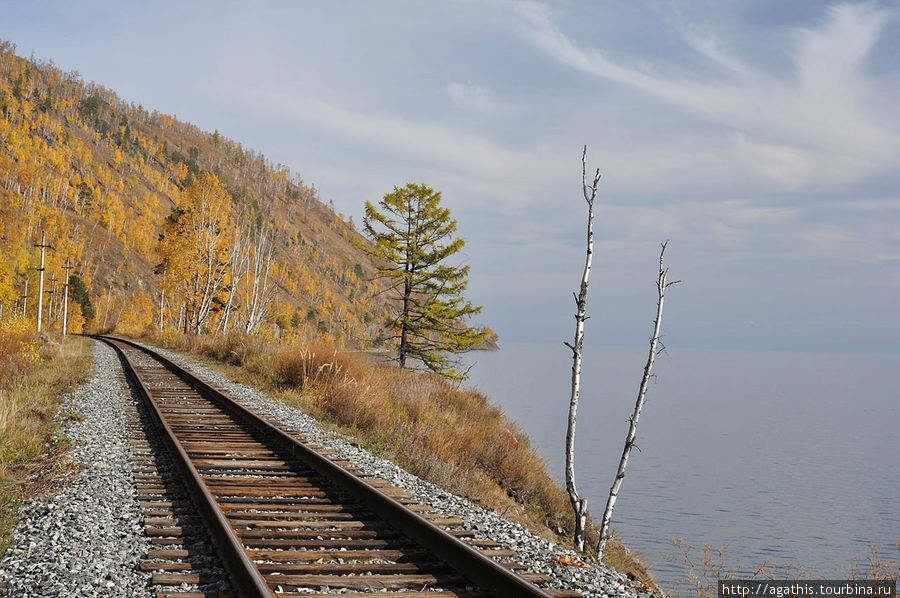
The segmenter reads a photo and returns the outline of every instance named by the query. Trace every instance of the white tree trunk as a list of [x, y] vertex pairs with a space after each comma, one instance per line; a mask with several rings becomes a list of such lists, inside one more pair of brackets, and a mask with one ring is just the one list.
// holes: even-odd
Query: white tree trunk
[[192, 221], [192, 226], [198, 233], [203, 245], [201, 256], [205, 270], [202, 277], [197, 279], [194, 296], [196, 301], [196, 305], [192, 312], [193, 326], [195, 334], [200, 334], [209, 316], [214, 297], [220, 288], [226, 274], [231, 253], [224, 263], [219, 260], [218, 249], [224, 234], [220, 229], [219, 219], [221, 208], [218, 204], [209, 206], [205, 201], [201, 203], [199, 213], [194, 215]]
[[247, 311], [245, 330], [248, 334], [256, 331], [264, 319], [268, 306], [271, 301], [273, 289], [269, 278], [274, 246], [274, 239], [270, 238], [267, 230], [261, 229], [256, 232], [256, 237], [250, 245], [252, 256], [247, 260], [246, 277], [246, 298], [245, 302]]
[[40, 245], [38, 245], [41, 249], [41, 258], [40, 266], [38, 270], [40, 272], [39, 285], [39, 290], [37, 300], [37, 332], [41, 332], [42, 326], [42, 309], [43, 287], [45, 264], [45, 249], [50, 246], [45, 244], [45, 235], [42, 233]]
[[64, 337], [67, 335], [68, 294], [70, 272], [74, 266], [70, 265], [70, 260], [68, 255], [66, 259], [65, 272], [65, 283], [63, 286], [64, 305], [62, 333]]
[[633, 414], [629, 419], [629, 427], [623, 451], [615, 478], [610, 491], [600, 527], [600, 535], [597, 548], [597, 558], [601, 560], [609, 535], [609, 528], [612, 514], [625, 473], [631, 450], [635, 446], [636, 430], [646, 394], [655, 358], [662, 349], [658, 349], [665, 291], [669, 287], [681, 281], [667, 282], [668, 269], [664, 267], [664, 254], [667, 242], [662, 244], [659, 259], [659, 270], [657, 283], [658, 291], [658, 299], [653, 331], [650, 341], [649, 351], [638, 393]]
[[573, 358], [570, 401], [566, 439], [566, 487], [573, 509], [575, 522], [574, 541], [576, 549], [584, 550], [587, 505], [587, 500], [578, 494], [575, 482], [574, 447], [577, 411], [579, 398], [583, 340], [584, 336], [584, 324], [586, 320], [586, 303], [593, 250], [593, 204], [600, 176], [599, 169], [595, 172], [592, 185], [588, 188], [586, 176], [586, 145], [582, 154], [583, 177], [583, 195], [588, 206], [587, 243], [585, 264], [576, 301], [577, 312], [575, 316], [576, 322], [574, 344], [564, 343], [573, 351]]
[[68, 295], [67, 291], [68, 283], [63, 288], [64, 295], [63, 302], [63, 317], [62, 332], [63, 336], [67, 336], [67, 324], [68, 302]]
[[[227, 332], [234, 299], [244, 272], [245, 263], [243, 262], [250, 257], [244, 252], [245, 246], [249, 246], [249, 226], [244, 226], [242, 217], [235, 227], [235, 234], [229, 264], [231, 276], [229, 293], [228, 298], [224, 307], [224, 314], [220, 320], [216, 330], [216, 334]], [[246, 233], [243, 231], [246, 227]]]

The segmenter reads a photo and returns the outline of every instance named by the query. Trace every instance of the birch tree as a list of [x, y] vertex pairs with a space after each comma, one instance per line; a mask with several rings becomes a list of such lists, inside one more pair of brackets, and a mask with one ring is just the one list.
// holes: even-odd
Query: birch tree
[[231, 229], [231, 197], [214, 175], [205, 174], [187, 190], [191, 204], [189, 225], [196, 242], [195, 256], [199, 263], [193, 277], [193, 329], [197, 335], [205, 325], [213, 305], [213, 299], [222, 288], [228, 269], [231, 254], [229, 250], [228, 234]]
[[227, 332], [231, 313], [234, 309], [234, 299], [238, 292], [238, 287], [245, 272], [245, 265], [249, 257], [249, 225], [242, 216], [233, 231], [233, 240], [229, 258], [230, 278], [227, 286], [228, 296], [223, 308], [223, 313], [217, 325], [215, 334]]
[[668, 282], [669, 269], [664, 266], [664, 254], [668, 242], [663, 242], [661, 246], [659, 257], [659, 268], [657, 282], [658, 293], [656, 314], [653, 325], [653, 331], [650, 338], [648, 356], [640, 383], [633, 413], [628, 419], [629, 425], [623, 450], [614, 481], [611, 487], [601, 523], [597, 552], [597, 558], [601, 559], [609, 536], [609, 528], [612, 515], [624, 477], [631, 450], [635, 445], [637, 425], [640, 417], [656, 357], [664, 348], [660, 342], [660, 333], [665, 293], [668, 288], [680, 282], [679, 280]]
[[184, 311], [183, 328], [185, 332], [200, 333], [207, 323], [216, 296], [223, 288], [232, 255], [229, 246], [229, 233], [232, 229], [231, 198], [225, 189], [214, 175], [205, 173], [185, 190], [182, 200], [167, 218], [163, 226], [156, 252], [162, 258], [162, 262], [157, 268], [157, 272], [163, 275], [162, 289], [170, 285], [171, 290], [180, 294]]
[[260, 227], [249, 236], [246, 255], [243, 259], [245, 264], [245, 283], [244, 304], [246, 308], [245, 331], [249, 333], [255, 332], [263, 321], [269, 305], [273, 297], [274, 287], [270, 278], [270, 273], [274, 247], [274, 240], [271, 233], [265, 227]]
[[599, 168], [595, 171], [591, 185], [587, 184], [586, 149], [585, 144], [582, 157], [582, 191], [588, 209], [586, 258], [578, 293], [575, 297], [576, 307], [576, 326], [573, 344], [565, 343], [572, 351], [573, 357], [570, 398], [566, 439], [566, 487], [575, 517], [574, 544], [579, 551], [584, 549], [586, 519], [587, 515], [587, 500], [577, 492], [575, 480], [574, 447], [577, 411], [579, 399], [584, 327], [586, 320], [586, 304], [593, 253], [593, 232], [594, 202], [600, 177]]

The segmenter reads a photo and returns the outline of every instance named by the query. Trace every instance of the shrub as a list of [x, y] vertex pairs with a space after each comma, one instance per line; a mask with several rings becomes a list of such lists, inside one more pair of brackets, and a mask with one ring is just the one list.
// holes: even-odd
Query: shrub
[[4, 388], [30, 365], [39, 360], [39, 346], [38, 338], [28, 320], [20, 314], [11, 314], [0, 320], [0, 388]]

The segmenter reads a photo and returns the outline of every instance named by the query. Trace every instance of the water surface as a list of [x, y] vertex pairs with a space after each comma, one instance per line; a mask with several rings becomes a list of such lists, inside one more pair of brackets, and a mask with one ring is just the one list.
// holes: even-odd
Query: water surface
[[[653, 565], [655, 575], [667, 590], [681, 575], [681, 569], [661, 559], [661, 553], [674, 554], [669, 539], [678, 535], [694, 546], [728, 547], [729, 566], [788, 561], [830, 573], [853, 557], [865, 557], [870, 541], [886, 548], [885, 555], [897, 561], [896, 541], [900, 533], [900, 412], [892, 372], [900, 372], [900, 356], [741, 352], [678, 349], [659, 357], [638, 430], [638, 450], [633, 450], [612, 522], [632, 550], [640, 550]], [[522, 426], [559, 480], [563, 475], [565, 430], [571, 371], [571, 351], [561, 345], [503, 343], [501, 351], [472, 353], [471, 382]], [[583, 393], [578, 414], [576, 465], [578, 486], [596, 517], [602, 513], [624, 440], [647, 350], [588, 346], [584, 353]]]

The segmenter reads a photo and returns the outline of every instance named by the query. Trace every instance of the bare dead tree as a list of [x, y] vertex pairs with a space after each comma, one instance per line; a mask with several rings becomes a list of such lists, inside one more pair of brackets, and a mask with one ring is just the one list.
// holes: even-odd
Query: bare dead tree
[[639, 388], [634, 410], [628, 421], [629, 427], [623, 451], [615, 478], [610, 491], [600, 527], [600, 533], [597, 548], [597, 558], [601, 560], [609, 535], [609, 528], [612, 514], [625, 473], [631, 450], [635, 446], [636, 430], [652, 373], [652, 369], [656, 356], [665, 349], [659, 342], [664, 300], [666, 290], [681, 281], [668, 281], [668, 268], [664, 267], [664, 254], [668, 242], [663, 242], [661, 246], [657, 284], [658, 292], [657, 310], [651, 337], [648, 356]]
[[573, 344], [565, 343], [572, 351], [573, 357], [570, 400], [566, 441], [566, 487], [573, 509], [575, 522], [574, 543], [577, 550], [584, 550], [584, 545], [587, 510], [587, 500], [578, 494], [575, 482], [574, 455], [574, 445], [582, 363], [582, 352], [585, 322], [588, 318], [586, 314], [586, 303], [593, 251], [593, 233], [594, 201], [600, 176], [599, 168], [595, 171], [591, 186], [587, 185], [586, 148], [585, 144], [582, 157], [582, 179], [583, 195], [588, 207], [586, 260], [581, 280], [579, 292], [575, 298], [577, 311], [575, 315], [576, 326]]

